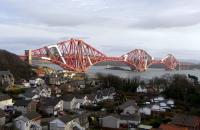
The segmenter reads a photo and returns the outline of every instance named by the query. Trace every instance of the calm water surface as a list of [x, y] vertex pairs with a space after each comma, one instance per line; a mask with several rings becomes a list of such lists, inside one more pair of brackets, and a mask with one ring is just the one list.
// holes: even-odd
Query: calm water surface
[[[196, 69], [190, 70], [181, 70], [167, 71], [164, 69], [153, 68], [149, 68], [147, 71], [143, 72], [130, 71], [122, 70], [116, 70], [106, 69], [106, 66], [92, 66], [87, 72], [87, 74], [91, 77], [92, 77], [97, 73], [107, 74], [111, 74], [122, 77], [122, 78], [126, 78], [139, 77], [142, 79], [147, 79], [145, 80], [152, 79], [154, 77], [159, 77], [166, 74], [172, 74], [170, 75], [177, 74], [186, 74], [184, 75], [191, 74], [197, 76], [200, 80], [200, 70]], [[58, 66], [53, 64], [47, 64], [43, 63], [45, 64], [40, 64], [38, 65], [51, 67], [53, 68], [57, 70], [58, 70], [62, 69]], [[120, 67], [128, 70], [131, 68], [127, 67]]]
[[[87, 73], [90, 75], [97, 74], [95, 73], [111, 74], [119, 76], [123, 78], [139, 77], [143, 79], [151, 79], [155, 77], [159, 77], [166, 74], [171, 74], [169, 75], [178, 74], [184, 74], [186, 75], [191, 74], [196, 76], [200, 78], [200, 70], [195, 69], [193, 70], [181, 70], [167, 71], [164, 69], [153, 68], [149, 68], [148, 70], [144, 72], [128, 71], [120, 70], [116, 70], [106, 69], [106, 66], [94, 66], [90, 68]], [[127, 67], [122, 67], [128, 69], [130, 68]]]

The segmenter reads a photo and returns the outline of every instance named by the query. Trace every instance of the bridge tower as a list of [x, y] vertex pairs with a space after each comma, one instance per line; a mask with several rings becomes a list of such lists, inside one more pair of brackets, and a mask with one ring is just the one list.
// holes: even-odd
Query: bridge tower
[[31, 52], [33, 51], [29, 50], [25, 50], [25, 58], [26, 56], [25, 60], [27, 63], [31, 65], [32, 63], [32, 53]]

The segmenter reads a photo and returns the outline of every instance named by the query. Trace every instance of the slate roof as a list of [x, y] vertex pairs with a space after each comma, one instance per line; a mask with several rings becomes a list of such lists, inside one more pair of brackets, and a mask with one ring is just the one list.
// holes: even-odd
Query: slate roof
[[86, 96], [81, 94], [77, 94], [76, 93], [75, 98], [80, 99], [82, 99]]
[[29, 112], [23, 115], [23, 116], [30, 120], [37, 119], [35, 118], [40, 118], [42, 116], [36, 112]]
[[200, 123], [200, 117], [196, 116], [187, 115], [177, 114], [172, 120], [172, 124], [185, 126], [190, 127], [197, 126], [195, 125]]
[[10, 96], [6, 94], [0, 93], [0, 101], [8, 100], [12, 98]]
[[66, 94], [68, 95], [65, 95], [61, 97], [63, 101], [72, 101], [75, 96], [71, 94]]
[[133, 100], [129, 100], [124, 103], [118, 106], [119, 109], [124, 109], [130, 106], [134, 106], [134, 107], [138, 108], [137, 103]]
[[64, 116], [63, 116], [59, 118], [60, 120], [66, 124], [67, 123], [71, 121], [76, 118], [76, 117], [68, 115]]
[[94, 94], [90, 94], [86, 95], [88, 97], [88, 99], [93, 101], [95, 99], [96, 95]]
[[[135, 115], [118, 115], [118, 114], [111, 114], [111, 115], [108, 115], [108, 116], [112, 116], [116, 118], [121, 120], [141, 121], [141, 116], [139, 114], [135, 114]], [[106, 117], [107, 117], [107, 116]]]
[[31, 101], [32, 100], [27, 100], [19, 99], [14, 101], [16, 101], [14, 104], [14, 106], [24, 106], [24, 107], [28, 106], [28, 105]]
[[51, 106], [55, 106], [62, 100], [58, 98], [42, 98], [40, 102], [42, 106], [47, 106], [45, 107]]
[[37, 94], [38, 93], [34, 92], [35, 88], [30, 88], [26, 89], [25, 93], [23, 95], [26, 97], [31, 98]]
[[0, 75], [12, 75], [10, 71], [0, 71]]

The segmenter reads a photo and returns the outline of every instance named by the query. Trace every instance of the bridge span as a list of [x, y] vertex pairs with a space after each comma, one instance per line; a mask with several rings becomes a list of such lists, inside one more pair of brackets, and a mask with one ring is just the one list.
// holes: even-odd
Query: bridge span
[[83, 72], [87, 71], [89, 67], [98, 63], [108, 61], [114, 61], [121, 62], [125, 63], [132, 68], [134, 68], [138, 71], [143, 71], [147, 70], [150, 65], [155, 64], [162, 64], [165, 66], [166, 70], [174, 70], [179, 64], [178, 60], [171, 54], [169, 54], [165, 57], [162, 59], [158, 60], [154, 60], [152, 56], [151, 56], [144, 50], [140, 49], [136, 49], [129, 52], [121, 56], [117, 57], [110, 57], [99, 51], [88, 44], [82, 40], [78, 39], [71, 39], [69, 40], [60, 42], [56, 44], [43, 47], [38, 49], [25, 51], [25, 55], [21, 57], [25, 60], [27, 60], [31, 65], [31, 61], [33, 57], [35, 57], [52, 62], [52, 63], [56, 64], [65, 69], [78, 72]]

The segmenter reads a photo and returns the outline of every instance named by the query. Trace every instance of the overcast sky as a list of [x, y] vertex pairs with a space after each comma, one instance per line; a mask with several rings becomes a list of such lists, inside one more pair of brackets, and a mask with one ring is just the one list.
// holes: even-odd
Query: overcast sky
[[0, 0], [0, 48], [8, 50], [21, 55], [25, 49], [33, 49], [42, 47], [49, 44], [53, 44], [61, 40], [67, 40], [72, 37], [76, 38], [80, 38], [107, 55], [116, 56], [126, 53], [136, 48], [141, 48], [147, 50], [153, 57], [163, 57], [169, 53], [174, 54], [177, 58], [184, 59], [193, 59], [200, 60], [200, 0]]

